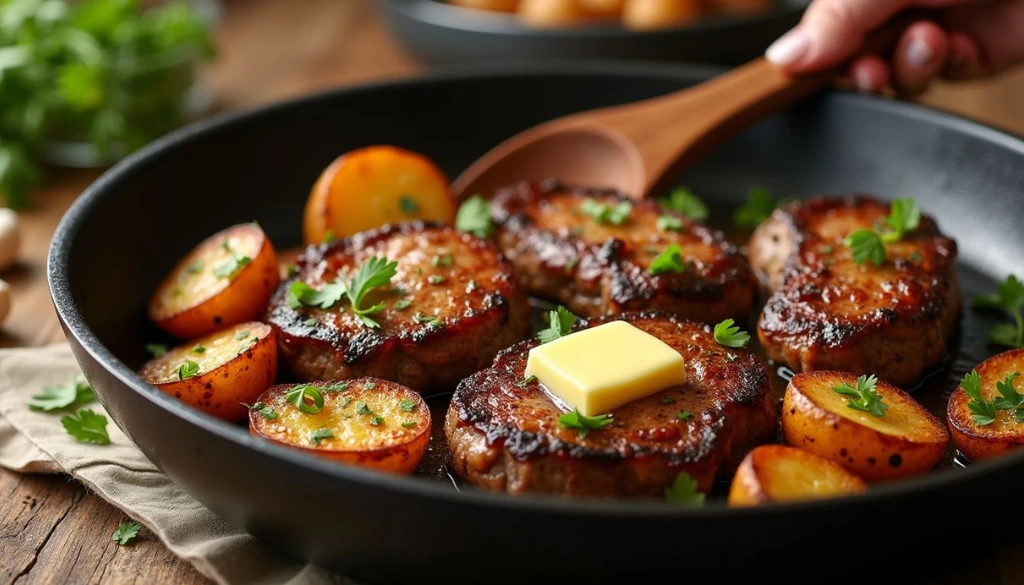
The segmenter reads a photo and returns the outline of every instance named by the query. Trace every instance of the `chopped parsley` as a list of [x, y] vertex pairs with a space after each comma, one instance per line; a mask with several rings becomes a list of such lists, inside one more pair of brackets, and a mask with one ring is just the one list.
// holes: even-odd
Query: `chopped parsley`
[[432, 266], [437, 267], [448, 267], [452, 266], [453, 262], [453, 258], [451, 254], [434, 255], [431, 261]]
[[96, 400], [96, 395], [92, 387], [84, 379], [74, 378], [62, 385], [44, 387], [41, 393], [32, 396], [27, 406], [32, 410], [49, 412], [66, 408], [88, 404]]
[[375, 416], [370, 419], [370, 424], [373, 426], [377, 426], [381, 425], [384, 421], [384, 418], [379, 416]]
[[322, 428], [317, 430], [310, 434], [309, 439], [312, 445], [319, 445], [322, 441], [327, 439], [334, 438], [334, 435], [332, 430], [326, 428]]
[[576, 319], [575, 315], [562, 306], [558, 306], [557, 309], [549, 311], [549, 325], [546, 329], [539, 331], [538, 336], [542, 344], [550, 342], [562, 337], [570, 334]]
[[596, 223], [601, 224], [622, 225], [628, 218], [632, 210], [632, 203], [628, 201], [622, 201], [613, 207], [588, 198], [582, 202], [580, 209], [583, 213], [591, 217]]
[[323, 409], [324, 403], [324, 398], [321, 392], [316, 386], [305, 384], [301, 384], [293, 387], [288, 390], [285, 397], [286, 401], [294, 405], [302, 412], [306, 414], [317, 414]]
[[365, 402], [359, 401], [356, 405], [356, 414], [361, 415], [370, 415], [374, 413], [368, 406]]
[[752, 231], [769, 218], [774, 210], [779, 206], [787, 202], [786, 200], [778, 201], [762, 188], [751, 188], [748, 192], [744, 204], [736, 209], [733, 216], [734, 225], [748, 231]]
[[202, 354], [206, 352], [206, 349], [202, 344], [194, 346], [192, 350], [195, 354], [196, 353]]
[[658, 275], [666, 273], [683, 273], [686, 269], [686, 265], [683, 261], [681, 255], [681, 249], [679, 244], [672, 244], [654, 258], [649, 267], [649, 273], [652, 275]]
[[200, 369], [198, 363], [191, 360], [187, 360], [178, 368], [178, 376], [179, 380], [184, 380], [189, 379], [197, 375]]
[[535, 382], [539, 379], [534, 375], [529, 375], [516, 384], [518, 388], [524, 388], [530, 384]]
[[105, 445], [110, 443], [109, 435], [106, 429], [108, 421], [105, 416], [88, 409], [83, 409], [76, 413], [63, 416], [60, 420], [67, 433], [79, 442], [100, 445]]
[[268, 405], [262, 402], [257, 402], [252, 405], [249, 405], [243, 402], [242, 405], [252, 412], [256, 412], [263, 415], [265, 419], [272, 420], [278, 418], [278, 414]]
[[428, 282], [431, 284], [441, 284], [445, 282], [446, 278], [441, 275], [435, 274], [428, 277]]
[[319, 324], [319, 320], [316, 318], [310, 317], [312, 318], [309, 318], [304, 321], [304, 325], [308, 327], [313, 327]]
[[581, 414], [578, 410], [574, 409], [573, 411], [561, 415], [558, 419], [558, 424], [563, 428], [577, 429], [580, 438], [585, 438], [590, 430], [599, 430], [613, 423], [613, 415], [610, 413], [593, 416], [586, 416]]
[[988, 336], [989, 341], [995, 344], [1016, 348], [1024, 348], [1024, 316], [1022, 312], [1024, 308], [1024, 284], [1015, 275], [1010, 275], [999, 285], [994, 293], [975, 297], [973, 305], [976, 308], [990, 309], [1003, 311], [1014, 320], [1013, 324], [1004, 323], [995, 326], [989, 331]]
[[832, 387], [832, 391], [842, 395], [850, 397], [847, 406], [852, 409], [868, 412], [877, 417], [883, 417], [890, 406], [883, 402], [883, 397], [876, 392], [877, 378], [873, 376], [866, 376], [862, 375], [856, 381], [855, 386], [852, 387], [848, 384], [843, 384]]
[[682, 231], [683, 223], [681, 219], [673, 216], [664, 215], [657, 218], [656, 223], [657, 228], [662, 231]]
[[494, 227], [489, 208], [489, 203], [481, 196], [477, 194], [465, 200], [458, 209], [455, 222], [456, 229], [473, 234], [482, 238], [488, 238], [494, 233]]
[[432, 327], [439, 326], [443, 324], [441, 319], [435, 316], [431, 316], [422, 314], [418, 312], [413, 317], [414, 322], [422, 324], [426, 324]]
[[163, 344], [146, 344], [145, 347], [146, 351], [149, 352], [152, 357], [155, 358], [159, 357], [167, 353], [169, 349], [167, 345]]
[[228, 239], [222, 241], [221, 247], [230, 254], [230, 259], [223, 264], [214, 269], [214, 273], [217, 277], [231, 279], [243, 268], [253, 260], [248, 256], [238, 256], [234, 250], [230, 246]]
[[399, 201], [399, 206], [402, 212], [408, 215], [414, 215], [419, 209], [419, 205], [417, 201], [408, 195], [403, 195]]
[[676, 401], [676, 399], [672, 397], [668, 396], [664, 396], [659, 399], [659, 403], [662, 404], [674, 404]]
[[196, 274], [202, 271], [203, 267], [203, 262], [197, 260], [186, 267], [186, 272], [189, 274]]
[[714, 328], [714, 338], [717, 343], [726, 347], [735, 348], [740, 348], [745, 347], [749, 342], [752, 336], [735, 325], [734, 319], [727, 319], [717, 324]]
[[415, 409], [416, 403], [413, 399], [404, 399], [400, 401], [399, 406], [401, 410], [407, 412], [411, 412]]
[[706, 496], [698, 491], [698, 483], [687, 472], [680, 472], [676, 477], [672, 486], [665, 489], [665, 494], [666, 500], [672, 503], [686, 506], [699, 507], [704, 505]]
[[677, 419], [683, 421], [687, 421], [691, 419], [693, 415], [691, 412], [684, 410], [680, 410], [675, 415]]
[[348, 382], [333, 382], [322, 387], [321, 390], [323, 392], [340, 392], [348, 389]]
[[416, 426], [417, 425], [416, 421], [410, 421], [404, 421], [401, 425], [402, 427], [406, 429], [410, 429]]
[[345, 280], [342, 276], [318, 290], [301, 281], [294, 282], [289, 288], [287, 299], [288, 306], [296, 310], [304, 306], [329, 309], [346, 297], [350, 303], [352, 311], [367, 327], [379, 328], [380, 324], [369, 316], [384, 310], [385, 304], [381, 302], [368, 307], [363, 307], [363, 301], [371, 290], [388, 285], [396, 273], [397, 262], [393, 261], [389, 262], [386, 257], [372, 257], [359, 266], [351, 280]]
[[[666, 197], [659, 199], [658, 202], [662, 207], [682, 214], [695, 221], [705, 221], [709, 216], [709, 211], [707, 206], [700, 198], [695, 195], [688, 189], [680, 187], [675, 189]], [[663, 229], [659, 224], [659, 229]], [[676, 231], [681, 228], [675, 228]]]
[[407, 308], [412, 305], [412, 301], [408, 299], [400, 299], [393, 304], [393, 308], [396, 310], [403, 310]]

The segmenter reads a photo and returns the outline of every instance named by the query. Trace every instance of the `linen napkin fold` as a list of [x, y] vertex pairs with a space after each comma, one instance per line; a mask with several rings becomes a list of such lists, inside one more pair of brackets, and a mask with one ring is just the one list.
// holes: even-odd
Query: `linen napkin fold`
[[[353, 581], [312, 565], [285, 557], [267, 549], [252, 536], [228, 524], [181, 489], [157, 469], [113, 422], [107, 426], [112, 444], [101, 446], [79, 443], [65, 432], [59, 420], [62, 414], [35, 412], [26, 407], [30, 398], [45, 387], [66, 383], [80, 372], [67, 343], [44, 347], [0, 350], [0, 465], [12, 471], [30, 473], [66, 473], [83, 482], [87, 487], [158, 537], [173, 553], [189, 562], [202, 574], [218, 583], [227, 585], [240, 584], [276, 585], [283, 584], [335, 584], [356, 585]], [[105, 415], [102, 406], [97, 402], [85, 407]]]

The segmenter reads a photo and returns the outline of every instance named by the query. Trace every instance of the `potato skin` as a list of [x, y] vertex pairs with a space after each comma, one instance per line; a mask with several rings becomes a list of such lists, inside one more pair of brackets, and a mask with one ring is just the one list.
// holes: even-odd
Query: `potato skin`
[[[148, 316], [159, 328], [180, 339], [193, 339], [233, 325], [255, 320], [262, 314], [280, 279], [277, 256], [272, 244], [258, 225], [247, 223], [230, 227], [206, 239], [180, 261], [154, 292], [148, 307]], [[210, 279], [211, 275], [193, 274], [191, 267], [199, 263], [202, 271], [214, 271], [210, 258], [222, 258], [222, 245], [227, 239], [244, 242], [258, 252], [250, 255], [251, 261], [230, 278], [220, 278], [214, 284], [200, 289], [194, 288], [195, 281], [204, 277]]]
[[815, 371], [796, 374], [788, 386], [783, 401], [782, 427], [786, 443], [838, 463], [856, 475], [870, 482], [901, 478], [929, 471], [940, 461], [948, 444], [949, 436], [943, 424], [908, 395], [892, 385], [879, 381], [876, 389], [890, 409], [885, 413], [891, 422], [906, 413], [922, 423], [906, 430], [918, 436], [884, 432], [847, 417], [858, 416], [859, 411], [844, 412], [845, 402], [836, 400], [825, 403], [832, 386], [845, 383], [853, 386], [858, 376], [844, 372]]
[[[835, 462], [795, 448], [778, 445], [764, 445], [756, 448], [747, 455], [738, 468], [731, 485], [728, 498], [729, 505], [735, 507], [764, 505], [770, 503], [839, 496], [864, 491], [867, 487], [865, 482]], [[811, 486], [799, 480], [813, 477], [815, 481]]]
[[[431, 425], [430, 409], [418, 393], [397, 383], [370, 377], [363, 377], [336, 382], [319, 381], [308, 384], [321, 388], [325, 404], [318, 414], [305, 414], [285, 399], [287, 392], [294, 387], [307, 384], [284, 384], [271, 387], [257, 401], [274, 409], [273, 419], [254, 409], [249, 412], [250, 433], [272, 442], [340, 463], [359, 466], [408, 476], [416, 469], [429, 444]], [[319, 428], [331, 429], [334, 436], [315, 444], [309, 439], [310, 433]], [[380, 426], [368, 426], [373, 414], [383, 414]], [[360, 415], [357, 407], [363, 402], [374, 412]], [[411, 410], [401, 409], [400, 403], [411, 399], [413, 406]], [[345, 388], [332, 391], [324, 390], [343, 384]], [[403, 426], [402, 422], [413, 423], [410, 427]]]
[[[988, 425], [981, 426], [976, 424], [968, 407], [969, 397], [962, 386], [958, 386], [951, 395], [947, 407], [947, 417], [952, 437], [960, 452], [972, 461], [980, 461], [1003, 455], [1024, 445], [1024, 423], [1016, 423], [1009, 411], [998, 411], [996, 421]], [[981, 394], [985, 399], [990, 400], [999, 396], [995, 384], [1004, 380], [1007, 375], [1017, 372], [1024, 376], [1024, 349], [1015, 349], [997, 355], [982, 362], [975, 370], [981, 378]], [[1018, 377], [1015, 381], [1015, 387], [1019, 393], [1024, 389], [1024, 378]]]
[[[250, 322], [235, 326], [177, 347], [146, 363], [139, 372], [147, 381], [165, 393], [179, 399], [193, 407], [224, 420], [235, 422], [245, 419], [248, 410], [242, 403], [252, 403], [273, 383], [277, 375], [278, 359], [276, 334], [270, 326], [262, 323]], [[177, 378], [177, 368], [187, 360], [203, 362], [204, 367], [193, 377], [182, 380]], [[194, 351], [196, 345], [208, 348], [202, 355]], [[244, 332], [250, 333], [245, 338], [239, 339]]]

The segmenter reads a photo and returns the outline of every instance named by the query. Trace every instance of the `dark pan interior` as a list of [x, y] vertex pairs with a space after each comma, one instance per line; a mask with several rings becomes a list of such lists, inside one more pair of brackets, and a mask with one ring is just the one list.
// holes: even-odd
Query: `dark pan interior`
[[[743, 564], [763, 581], [817, 580], [820, 569], [850, 551], [823, 534], [882, 518], [889, 527], [872, 563], [843, 563], [844, 576], [903, 559], [951, 523], [995, 539], [1001, 530], [959, 503], [983, 496], [990, 510], [1007, 509], [1016, 500], [1010, 487], [1024, 479], [1024, 460], [1017, 456], [875, 488], [863, 495], [842, 500], [733, 511], [718, 503], [699, 510], [673, 509], [659, 503], [591, 501], [576, 502], [454, 491], [425, 479], [396, 478], [330, 464], [257, 441], [239, 428], [190, 410], [140, 382], [131, 372], [146, 359], [143, 346], [159, 336], [143, 315], [149, 293], [174, 262], [203, 237], [233, 223], [258, 219], [280, 249], [299, 244], [302, 208], [310, 186], [324, 166], [343, 151], [368, 144], [391, 143], [428, 154], [452, 176], [491, 145], [529, 125], [565, 113], [664, 93], [703, 79], [707, 71], [667, 66], [574, 63], [510, 66], [505, 73], [445, 77], [330, 93], [188, 128], [120, 164], [91, 186], [64, 218], [51, 251], [49, 273], [55, 303], [77, 357], [115, 421], [159, 467], [207, 505], [275, 547], [368, 580], [385, 582], [580, 581], [638, 580], [666, 571], [696, 579], [718, 576], [742, 554]], [[755, 184], [782, 196], [862, 191], [886, 197], [913, 196], [960, 244], [965, 296], [988, 291], [997, 279], [1024, 266], [1024, 223], [1019, 222], [1020, 189], [1024, 182], [1024, 143], [992, 129], [913, 106], [849, 94], [829, 94], [751, 129], [687, 173], [681, 181], [719, 206], [737, 202]], [[948, 379], [995, 351], [980, 338], [993, 318], [967, 311], [962, 323], [964, 350]], [[777, 562], [793, 547], [803, 551], [799, 563]], [[942, 566], [914, 564], [912, 574], [919, 577]]]

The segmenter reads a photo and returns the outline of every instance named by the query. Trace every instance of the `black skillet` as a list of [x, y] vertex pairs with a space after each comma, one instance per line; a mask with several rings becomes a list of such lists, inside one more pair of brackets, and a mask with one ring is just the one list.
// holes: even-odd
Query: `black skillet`
[[[143, 383], [133, 371], [145, 360], [144, 344], [160, 338], [143, 310], [149, 294], [176, 260], [204, 237], [234, 223], [257, 219], [280, 249], [299, 244], [303, 201], [320, 170], [342, 151], [373, 143], [391, 143], [428, 154], [452, 176], [489, 147], [536, 122], [578, 110], [624, 102], [668, 92], [706, 78], [708, 71], [675, 66], [577, 63], [508, 65], [501, 73], [476, 71], [326, 93], [248, 113], [210, 120], [184, 129], [122, 162], [89, 187], [62, 220], [50, 251], [48, 273], [53, 299], [75, 354], [112, 417], [152, 461], [199, 500], [275, 548], [372, 582], [664, 582], [666, 578], [698, 583], [737, 579], [747, 573], [760, 582], [832, 581], [841, 576], [894, 577], [901, 569], [916, 577], [946, 570], [956, 552], [936, 557], [935, 546], [949, 547], [960, 532], [975, 552], [1013, 527], [1018, 487], [1024, 479], [1024, 453], [965, 468], [950, 466], [918, 479], [873, 487], [867, 494], [838, 500], [733, 511], [717, 501], [702, 509], [678, 509], [659, 502], [577, 501], [462, 491], [424, 477], [397, 478], [319, 460], [251, 438], [245, 430], [194, 411]], [[851, 94], [830, 93], [755, 127], [688, 172], [682, 181], [717, 204], [736, 203], [755, 184], [785, 196], [862, 191], [886, 197], [913, 196], [959, 242], [964, 298], [992, 289], [996, 280], [1024, 266], [1024, 234], [1020, 193], [1024, 185], [1024, 141], [969, 121], [911, 105]], [[996, 350], [985, 344], [984, 332], [994, 319], [965, 310], [958, 351], [930, 399], [939, 404], [957, 376]]]

